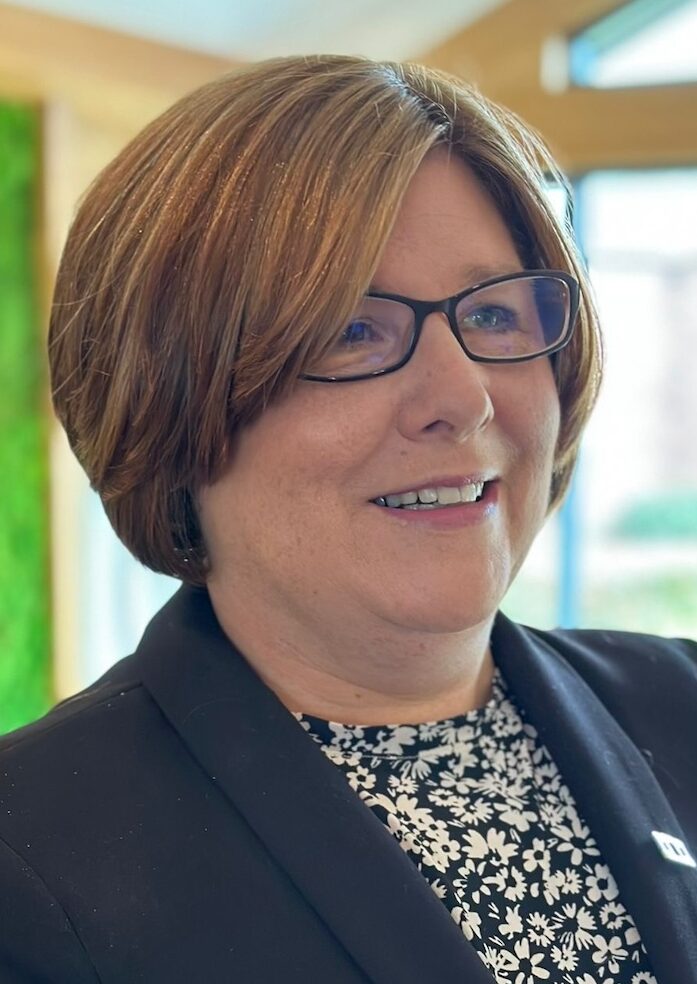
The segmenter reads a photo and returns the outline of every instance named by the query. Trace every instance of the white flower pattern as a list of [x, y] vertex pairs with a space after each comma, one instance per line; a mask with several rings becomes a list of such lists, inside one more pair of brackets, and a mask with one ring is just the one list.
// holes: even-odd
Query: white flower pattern
[[350, 726], [296, 714], [298, 721], [346, 777], [352, 789], [383, 822], [416, 865], [499, 984], [657, 984], [635, 924], [623, 904], [618, 887], [553, 760], [530, 724], [523, 720], [497, 670], [491, 699], [485, 707], [450, 720], [414, 725]]

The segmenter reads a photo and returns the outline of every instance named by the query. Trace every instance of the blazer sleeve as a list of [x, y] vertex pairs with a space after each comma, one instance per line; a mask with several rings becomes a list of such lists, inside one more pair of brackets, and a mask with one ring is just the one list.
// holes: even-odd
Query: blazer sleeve
[[1, 984], [99, 984], [100, 979], [63, 909], [37, 874], [4, 840], [0, 840], [0, 978]]

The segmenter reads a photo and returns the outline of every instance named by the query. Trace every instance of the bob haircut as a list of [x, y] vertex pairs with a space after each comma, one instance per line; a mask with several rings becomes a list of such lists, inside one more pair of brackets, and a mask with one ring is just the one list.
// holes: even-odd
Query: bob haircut
[[573, 274], [583, 286], [579, 319], [571, 344], [552, 358], [562, 420], [550, 493], [550, 509], [559, 503], [568, 487], [582, 432], [596, 398], [601, 372], [601, 344], [591, 295], [569, 231], [555, 214], [546, 191], [549, 179], [563, 180], [542, 141], [511, 113], [489, 102], [473, 86], [427, 67], [340, 56], [274, 58], [214, 81], [186, 96], [150, 124], [100, 173], [80, 203], [61, 259], [50, 322], [49, 349], [53, 402], [72, 446], [121, 541], [146, 566], [194, 584], [205, 584], [208, 563], [196, 512], [196, 491], [217, 479], [234, 454], [235, 433], [295, 388], [299, 376], [327, 348], [368, 287], [410, 179], [433, 146], [445, 145], [471, 167], [492, 196], [513, 237], [525, 268], [557, 268]]

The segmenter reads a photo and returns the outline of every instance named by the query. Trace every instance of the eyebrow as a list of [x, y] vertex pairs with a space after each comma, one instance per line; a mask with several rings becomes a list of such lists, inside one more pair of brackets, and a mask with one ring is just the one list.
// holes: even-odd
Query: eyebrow
[[[525, 268], [519, 263], [492, 266], [480, 265], [468, 265], [461, 269], [457, 279], [461, 285], [455, 293], [465, 290], [477, 284], [497, 277], [520, 272]], [[369, 292], [386, 293], [395, 293], [376, 281], [372, 281], [369, 287]]]

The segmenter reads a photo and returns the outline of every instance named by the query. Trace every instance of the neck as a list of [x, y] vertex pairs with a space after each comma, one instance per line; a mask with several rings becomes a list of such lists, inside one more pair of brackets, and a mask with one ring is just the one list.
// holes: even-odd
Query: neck
[[494, 666], [489, 645], [492, 618], [458, 633], [417, 632], [398, 626], [347, 628], [353, 622], [345, 619], [339, 634], [324, 624], [311, 626], [267, 608], [259, 613], [216, 584], [208, 584], [211, 601], [221, 627], [263, 681], [290, 710], [342, 723], [359, 725], [410, 724], [446, 719], [485, 705], [490, 696]]

